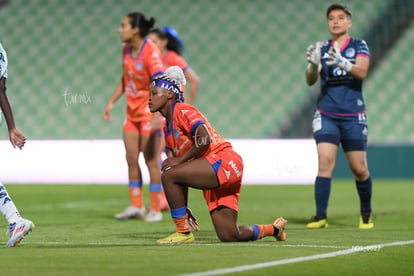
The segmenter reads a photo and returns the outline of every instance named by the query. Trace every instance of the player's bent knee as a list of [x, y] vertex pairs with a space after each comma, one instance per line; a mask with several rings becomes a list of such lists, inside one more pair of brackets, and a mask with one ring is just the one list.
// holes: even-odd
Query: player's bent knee
[[239, 241], [239, 235], [237, 233], [233, 233], [226, 231], [222, 231], [222, 233], [218, 232], [217, 231], [217, 235], [221, 242], [235, 242]]
[[228, 236], [218, 236], [221, 242], [235, 242], [239, 241], [238, 237]]
[[162, 172], [161, 176], [161, 180], [163, 184], [166, 183], [164, 184], [170, 183], [174, 183], [175, 181], [176, 175], [173, 170], [169, 169], [171, 170], [167, 170], [163, 172]]

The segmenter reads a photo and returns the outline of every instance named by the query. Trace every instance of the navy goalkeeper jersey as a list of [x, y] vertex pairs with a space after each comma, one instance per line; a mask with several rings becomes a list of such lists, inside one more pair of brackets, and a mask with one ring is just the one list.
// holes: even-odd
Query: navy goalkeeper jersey
[[[321, 93], [319, 96], [316, 107], [319, 112], [336, 117], [341, 117], [354, 116], [365, 111], [365, 105], [362, 93], [362, 80], [356, 79], [349, 73], [335, 65], [331, 66], [326, 65], [327, 58], [329, 57], [328, 52], [329, 49], [334, 43], [330, 40], [322, 43], [321, 52], [321, 60], [322, 68], [320, 73], [321, 81]], [[348, 37], [347, 41], [340, 49], [342, 57], [347, 59], [354, 64], [357, 56], [363, 56], [370, 58], [371, 55], [368, 47], [365, 41], [363, 40]]]

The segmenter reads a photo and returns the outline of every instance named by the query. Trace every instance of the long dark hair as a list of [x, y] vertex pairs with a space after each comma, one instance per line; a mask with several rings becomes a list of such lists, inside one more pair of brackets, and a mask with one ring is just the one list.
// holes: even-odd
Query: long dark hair
[[143, 13], [137, 12], [132, 12], [127, 15], [130, 19], [130, 23], [133, 29], [134, 27], [139, 28], [141, 37], [146, 37], [150, 30], [154, 25], [156, 20], [152, 17], [148, 19], [146, 17]]
[[184, 48], [184, 46], [181, 40], [178, 36], [177, 34], [174, 38], [174, 35], [170, 32], [165, 31], [167, 30], [171, 30], [167, 28], [169, 27], [163, 27], [162, 29], [156, 28], [152, 29], [149, 33], [155, 34], [159, 39], [167, 39], [168, 41], [167, 45], [166, 46], [167, 49], [175, 52], [179, 55], [182, 55]]

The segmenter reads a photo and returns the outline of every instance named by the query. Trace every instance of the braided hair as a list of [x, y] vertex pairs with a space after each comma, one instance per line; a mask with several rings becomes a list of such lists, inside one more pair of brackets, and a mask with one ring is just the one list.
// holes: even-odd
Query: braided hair
[[173, 92], [175, 93], [177, 102], [184, 102], [184, 97], [183, 93], [181, 89], [181, 86], [186, 84], [186, 80], [184, 74], [182, 70], [179, 66], [171, 66], [166, 69], [165, 73], [161, 75], [156, 77], [151, 83], [151, 87], [160, 87]]

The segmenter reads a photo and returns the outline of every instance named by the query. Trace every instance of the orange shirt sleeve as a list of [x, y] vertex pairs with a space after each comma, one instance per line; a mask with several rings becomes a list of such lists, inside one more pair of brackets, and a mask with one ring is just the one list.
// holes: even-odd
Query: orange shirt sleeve
[[187, 62], [186, 61], [183, 57], [179, 55], [175, 52], [170, 50], [171, 51], [168, 51], [164, 58], [165, 69], [171, 66], [179, 66], [183, 71], [184, 72], [187, 70], [188, 66]]

